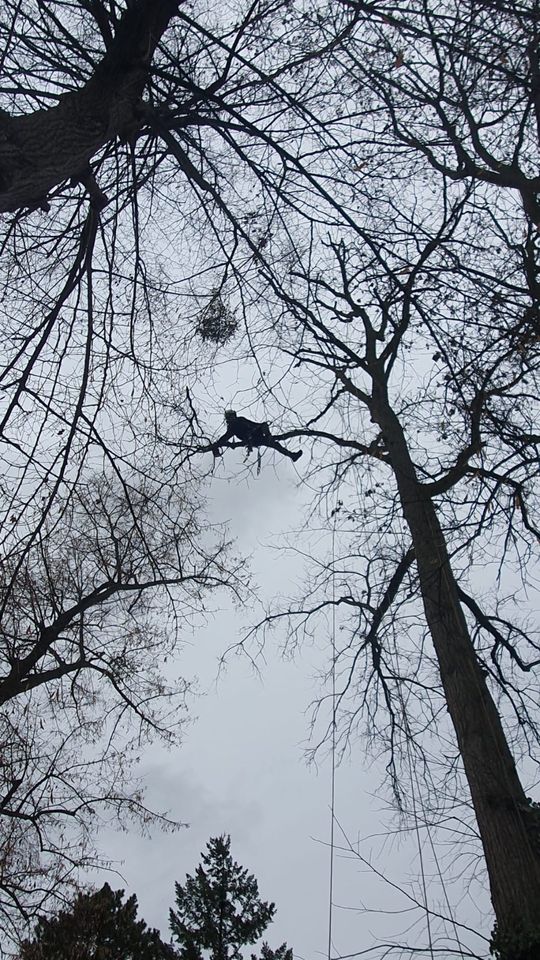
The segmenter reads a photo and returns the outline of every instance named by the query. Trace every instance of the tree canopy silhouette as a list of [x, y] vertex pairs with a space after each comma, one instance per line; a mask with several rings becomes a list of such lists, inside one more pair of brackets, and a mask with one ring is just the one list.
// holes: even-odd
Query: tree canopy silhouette
[[[261, 901], [256, 878], [234, 861], [230, 852], [230, 836], [223, 835], [208, 840], [206, 853], [202, 855], [202, 862], [197, 868], [194, 876], [187, 875], [184, 884], [176, 883], [176, 908], [170, 910], [170, 926], [173, 936], [180, 945], [180, 956], [185, 960], [197, 960], [207, 950], [211, 960], [240, 960], [241, 948], [258, 940], [274, 916], [275, 904]], [[263, 960], [291, 960], [292, 955], [284, 943], [275, 953], [264, 943], [262, 955]]]
[[174, 949], [162, 941], [157, 930], [149, 928], [143, 919], [137, 919], [137, 897], [133, 895], [123, 902], [124, 890], [113, 890], [106, 882], [100, 890], [78, 894], [71, 907], [50, 918], [40, 918], [35, 928], [33, 937], [23, 942], [19, 954], [20, 960], [173, 960], [177, 955]]

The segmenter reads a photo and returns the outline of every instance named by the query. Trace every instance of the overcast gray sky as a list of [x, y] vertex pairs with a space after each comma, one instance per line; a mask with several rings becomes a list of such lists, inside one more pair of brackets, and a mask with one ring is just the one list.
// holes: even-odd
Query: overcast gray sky
[[[322, 691], [316, 675], [328, 667], [331, 650], [330, 637], [321, 635], [292, 661], [284, 661], [279, 653], [280, 632], [267, 646], [258, 677], [245, 658], [232, 658], [226, 671], [217, 680], [218, 660], [223, 650], [238, 639], [243, 625], [258, 612], [226, 609], [205, 630], [189, 637], [178, 662], [186, 676], [198, 675], [202, 695], [193, 705], [197, 721], [187, 728], [183, 747], [168, 754], [154, 748], [143, 762], [150, 804], [191, 825], [173, 836], [154, 833], [151, 840], [115, 833], [107, 841], [107, 853], [118, 862], [123, 879], [109, 878], [111, 883], [137, 893], [141, 915], [168, 937], [167, 914], [173, 902], [173, 883], [193, 871], [209, 837], [230, 832], [234, 857], [257, 876], [262, 896], [277, 903], [277, 916], [266, 937], [272, 947], [286, 940], [298, 957], [314, 959], [327, 953], [331, 764], [323, 755], [317, 769], [306, 764], [304, 754], [309, 733], [309, 703]], [[291, 462], [267, 451], [260, 477], [244, 475], [242, 451], [229, 451], [217, 467], [211, 489], [213, 514], [227, 517], [241, 552], [253, 553], [251, 566], [265, 598], [293, 591], [303, 574], [299, 559], [272, 548], [284, 530], [296, 526], [305, 495], [298, 483], [303, 459], [297, 472]], [[389, 790], [379, 788], [385, 772], [361, 742], [355, 742], [349, 758], [338, 768], [336, 780], [336, 815], [351, 841], [366, 837], [360, 848], [363, 854], [394, 883], [404, 883], [412, 895], [423, 899], [416, 836], [397, 829], [404, 826], [389, 806]], [[401, 940], [426, 946], [425, 914], [355, 857], [336, 853], [332, 955], [352, 954], [406, 930]], [[479, 927], [479, 915], [472, 902], [488, 907], [476, 886], [469, 893], [460, 883], [448, 889], [451, 902], [459, 901], [459, 919]], [[426, 889], [432, 908], [448, 914], [425, 833], [423, 837]], [[479, 955], [488, 951], [476, 939]], [[344, 843], [336, 826], [336, 844]]]

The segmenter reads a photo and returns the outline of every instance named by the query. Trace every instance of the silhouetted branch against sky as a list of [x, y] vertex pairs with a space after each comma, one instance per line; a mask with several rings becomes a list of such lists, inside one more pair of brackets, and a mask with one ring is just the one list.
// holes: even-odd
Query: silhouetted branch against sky
[[[292, 2], [214, 3], [6, 0], [0, 31], [0, 179], [3, 363], [1, 382], [2, 692], [16, 714], [5, 713], [4, 741], [17, 729], [19, 746], [4, 769], [4, 799], [31, 850], [46, 847], [56, 867], [46, 891], [19, 884], [20, 856], [6, 853], [5, 910], [33, 910], [63, 878], [56, 806], [80, 820], [99, 797], [115, 809], [139, 803], [111, 786], [124, 781], [127, 751], [115, 748], [133, 719], [138, 737], [171, 735], [179, 715], [166, 704], [186, 693], [186, 680], [170, 689], [158, 669], [163, 656], [173, 656], [184, 625], [204, 619], [207, 594], [224, 587], [237, 599], [247, 597], [243, 567], [229, 553], [224, 532], [204, 525], [204, 486], [229, 469], [202, 452], [220, 433], [223, 408], [235, 394], [248, 418], [269, 422], [277, 438], [303, 440], [302, 477], [333, 536], [333, 555], [317, 554], [313, 507], [306, 525], [306, 548], [317, 563], [307, 599], [289, 604], [293, 637], [316, 630], [320, 613], [337, 605], [342, 633], [337, 659], [342, 746], [359, 729], [385, 748], [396, 797], [406, 807], [403, 766], [412, 742], [426, 771], [427, 801], [459, 797], [466, 779], [482, 843], [498, 930], [493, 943], [503, 959], [529, 960], [522, 937], [537, 938], [540, 862], [533, 840], [535, 814], [515, 768], [523, 753], [537, 760], [537, 690], [532, 684], [540, 647], [523, 602], [535, 585], [538, 542], [538, 242], [539, 20], [535, 3]], [[64, 759], [100, 737], [110, 746], [95, 761], [96, 778]], [[450, 741], [461, 762], [436, 775], [429, 758], [434, 743]], [[60, 704], [69, 719], [69, 732], [48, 740]], [[41, 713], [47, 732], [28, 721]], [[52, 832], [43, 845], [40, 821]], [[51, 782], [52, 799], [38, 791]]]

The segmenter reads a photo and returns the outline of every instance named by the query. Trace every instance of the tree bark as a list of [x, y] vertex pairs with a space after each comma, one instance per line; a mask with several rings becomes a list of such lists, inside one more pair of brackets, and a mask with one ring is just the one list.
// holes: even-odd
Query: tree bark
[[11, 116], [4, 112], [0, 113], [0, 213], [27, 207], [45, 206], [47, 192], [69, 178], [84, 179], [90, 159], [107, 143], [128, 131], [141, 126], [143, 121], [137, 111], [147, 79], [149, 67], [157, 45], [182, 0], [132, 0], [118, 24], [115, 35], [93, 74], [85, 85], [60, 97], [57, 106], [23, 115]]
[[384, 384], [374, 385], [371, 412], [383, 434], [396, 479], [402, 508], [412, 536], [426, 617], [439, 665], [447, 705], [455, 730], [485, 855], [493, 905], [497, 923], [492, 945], [504, 960], [536, 960], [540, 957], [540, 851], [534, 813], [524, 793], [498, 712], [479, 664], [458, 595], [457, 583], [453, 574], [444, 537], [434, 505], [417, 476], [400, 422], [390, 406]]

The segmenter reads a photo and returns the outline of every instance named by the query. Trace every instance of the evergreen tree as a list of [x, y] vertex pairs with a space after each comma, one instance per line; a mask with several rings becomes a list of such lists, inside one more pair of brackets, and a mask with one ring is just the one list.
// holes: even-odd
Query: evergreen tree
[[24, 941], [20, 949], [20, 960], [173, 960], [177, 955], [173, 947], [163, 943], [157, 930], [148, 928], [144, 920], [137, 920], [137, 899], [134, 894], [123, 904], [123, 890], [113, 891], [106, 882], [101, 889], [90, 893], [79, 894], [69, 910], [62, 911], [52, 918], [40, 918], [36, 926], [33, 939]]
[[[181, 944], [180, 957], [184, 960], [200, 960], [203, 950], [209, 950], [210, 960], [234, 960], [241, 957], [240, 948], [257, 940], [271, 921], [275, 912], [275, 904], [263, 902], [259, 896], [257, 880], [233, 860], [230, 853], [230, 835], [209, 839], [206, 854], [202, 854], [202, 864], [198, 866], [194, 877], [187, 875], [184, 885], [176, 884], [176, 910], [170, 910], [170, 925], [174, 938]], [[284, 945], [274, 952], [265, 944], [263, 948], [263, 960], [292, 960], [292, 953]]]
[[251, 960], [293, 960], [293, 952], [291, 948], [288, 948], [286, 942], [274, 950], [265, 942], [264, 942], [261, 949], [261, 954], [259, 959], [255, 954], [251, 954]]

